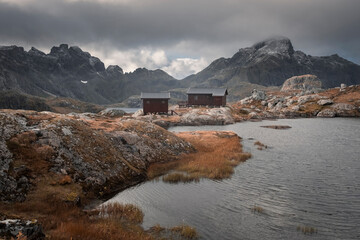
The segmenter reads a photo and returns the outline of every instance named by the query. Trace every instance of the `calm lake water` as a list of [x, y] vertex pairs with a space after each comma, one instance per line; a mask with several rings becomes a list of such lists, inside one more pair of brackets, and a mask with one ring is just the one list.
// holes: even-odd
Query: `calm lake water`
[[[360, 239], [360, 119], [302, 119], [239, 123], [226, 126], [176, 127], [168, 130], [173, 131], [216, 130], [232, 130], [243, 138], [244, 150], [252, 153], [253, 157], [246, 162], [239, 165], [231, 179], [221, 181], [203, 180], [198, 183], [182, 184], [169, 184], [158, 181], [147, 182], [121, 192], [110, 201], [135, 204], [141, 208], [145, 214], [143, 226], [148, 228], [156, 224], [168, 227], [185, 223], [196, 228], [202, 239]], [[305, 235], [297, 230], [297, 226], [309, 226], [317, 228], [318, 234]], [[293, 127], [286, 130], [278, 130], [263, 128], [259, 126], [279, 124]], [[253, 145], [257, 139], [270, 147], [261, 151]], [[261, 206], [265, 213], [259, 214], [251, 212], [253, 205]]]

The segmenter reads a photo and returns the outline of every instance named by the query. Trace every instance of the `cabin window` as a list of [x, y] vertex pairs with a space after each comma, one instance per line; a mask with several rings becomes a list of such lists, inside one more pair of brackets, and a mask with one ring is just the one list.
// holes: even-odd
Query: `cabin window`
[[150, 104], [150, 101], [148, 100], [147, 99], [146, 104]]
[[198, 96], [194, 96], [194, 100], [197, 101], [198, 100]]
[[160, 102], [163, 104], [165, 104], [165, 101], [163, 100]]

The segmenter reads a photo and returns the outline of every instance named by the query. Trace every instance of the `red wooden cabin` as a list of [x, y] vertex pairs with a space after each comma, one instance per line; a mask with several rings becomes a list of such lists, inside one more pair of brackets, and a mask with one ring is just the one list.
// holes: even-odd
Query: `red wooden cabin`
[[141, 93], [141, 98], [143, 101], [143, 111], [144, 115], [148, 114], [149, 113], [156, 113], [154, 114], [161, 113], [168, 113], [168, 101], [170, 98], [170, 93], [166, 92], [167, 93]]
[[188, 98], [188, 105], [201, 105], [214, 106], [218, 107], [227, 105], [226, 104], [226, 95], [228, 95], [228, 92], [226, 88], [189, 88], [187, 92]]

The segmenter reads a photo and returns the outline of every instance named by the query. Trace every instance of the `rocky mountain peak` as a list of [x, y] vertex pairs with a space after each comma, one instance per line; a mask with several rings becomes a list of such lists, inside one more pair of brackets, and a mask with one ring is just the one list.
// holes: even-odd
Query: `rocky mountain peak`
[[8, 55], [9, 55], [13, 56], [17, 58], [19, 56], [24, 54], [24, 49], [23, 47], [19, 47], [15, 45], [11, 45], [13, 46], [0, 46], [0, 51], [5, 54]]
[[121, 69], [118, 65], [109, 65], [106, 70], [106, 71], [108, 74], [116, 76], [117, 75], [122, 75], [123, 73], [122, 67]]
[[105, 71], [105, 67], [104, 64], [99, 58], [91, 56], [89, 59], [89, 63], [95, 70], [99, 72], [101, 71]]
[[55, 47], [55, 46], [51, 48], [51, 50], [50, 54], [53, 55], [57, 55], [63, 53], [68, 52], [68, 44], [60, 44], [60, 46], [59, 47]]
[[85, 58], [90, 58], [91, 56], [91, 54], [87, 52], [82, 51], [82, 49], [80, 47], [76, 46], [72, 46], [69, 48], [69, 52], [73, 53], [75, 55], [81, 56]]
[[30, 54], [40, 56], [45, 56], [46, 54], [39, 50], [34, 47], [30, 47], [32, 48], [27, 52]]
[[261, 52], [265, 54], [275, 54], [277, 53], [282, 54], [287, 53], [291, 55], [294, 54], [294, 49], [290, 39], [289, 39], [285, 37], [278, 37], [274, 38], [268, 39], [267, 40], [257, 43], [252, 46], [255, 50]]

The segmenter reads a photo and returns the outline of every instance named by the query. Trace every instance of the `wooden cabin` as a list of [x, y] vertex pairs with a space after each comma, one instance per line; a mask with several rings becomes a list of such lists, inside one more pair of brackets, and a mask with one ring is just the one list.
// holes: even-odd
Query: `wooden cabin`
[[143, 102], [143, 111], [144, 115], [151, 113], [159, 114], [160, 113], [168, 113], [168, 100], [170, 99], [170, 95], [169, 91], [164, 93], [141, 93], [141, 98]]
[[228, 93], [227, 88], [189, 88], [187, 92], [188, 98], [188, 105], [195, 105], [214, 106], [218, 107], [227, 105], [226, 104], [226, 95], [228, 95]]

